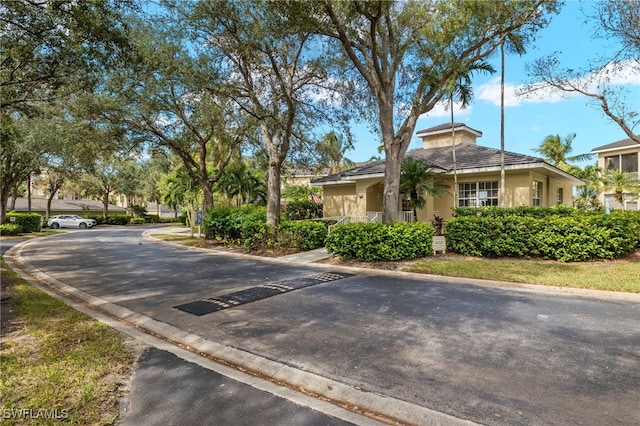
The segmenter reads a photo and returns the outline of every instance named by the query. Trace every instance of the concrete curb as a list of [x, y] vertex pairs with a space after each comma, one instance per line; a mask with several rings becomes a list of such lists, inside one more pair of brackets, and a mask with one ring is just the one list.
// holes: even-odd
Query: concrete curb
[[612, 299], [640, 301], [640, 293], [634, 293], [551, 286], [532, 283], [520, 283], [472, 278], [456, 277], [400, 271], [379, 269], [372, 269], [323, 263], [317, 263], [316, 257], [309, 257], [292, 255], [277, 258], [258, 256], [242, 253], [231, 253], [209, 248], [203, 248], [186, 246], [176, 242], [163, 240], [152, 236], [156, 232], [144, 231], [143, 238], [187, 250], [193, 250], [214, 255], [223, 255], [241, 258], [249, 258], [254, 259], [258, 258], [262, 261], [283, 264], [311, 265], [316, 268], [372, 275], [379, 275], [436, 281], [459, 285], [467, 285], [487, 287], [502, 288], [519, 291], [572, 296], [581, 296], [591, 298]]
[[[51, 277], [29, 264], [21, 255], [22, 249], [33, 241], [28, 241], [12, 248], [5, 256], [9, 265], [24, 278], [56, 297], [61, 298], [75, 307], [79, 305], [83, 307], [82, 311], [99, 319], [106, 317], [115, 320], [164, 342], [228, 367], [266, 380], [279, 386], [294, 390], [303, 394], [355, 413], [366, 416], [370, 419], [366, 424], [381, 422], [387, 424], [423, 425], [427, 426], [438, 425], [476, 425], [473, 422], [461, 419], [401, 400], [380, 394], [365, 391], [319, 375], [301, 370], [248, 352], [207, 340], [195, 334], [188, 333], [175, 327], [88, 294]], [[349, 420], [358, 423], [355, 418]]]

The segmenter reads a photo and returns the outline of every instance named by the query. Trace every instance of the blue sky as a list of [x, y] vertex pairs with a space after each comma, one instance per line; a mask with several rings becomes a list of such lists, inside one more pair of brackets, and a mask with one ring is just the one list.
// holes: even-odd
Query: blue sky
[[[538, 33], [538, 38], [523, 56], [512, 54], [506, 56], [505, 80], [507, 87], [505, 97], [507, 104], [505, 111], [505, 150], [531, 155], [539, 155], [532, 151], [549, 135], [559, 135], [563, 138], [572, 133], [576, 134], [572, 154], [588, 153], [595, 147], [620, 140], [629, 137], [612, 120], [605, 116], [601, 109], [592, 104], [584, 97], [563, 99], [548, 93], [543, 99], [526, 99], [510, 96], [514, 88], [531, 81], [525, 70], [527, 64], [556, 51], [560, 52], [560, 59], [562, 67], [578, 69], [586, 67], [589, 60], [605, 54], [611, 47], [605, 41], [592, 39], [593, 29], [584, 24], [584, 16], [580, 9], [581, 3], [574, 0], [568, 0], [560, 14], [553, 16], [550, 25]], [[456, 122], [462, 122], [483, 133], [477, 144], [500, 149], [500, 61], [498, 53], [489, 60], [498, 72], [493, 75], [480, 75], [473, 78], [474, 100], [465, 110], [454, 109]], [[346, 157], [354, 161], [366, 161], [377, 153], [379, 138], [366, 130], [368, 126], [363, 124], [353, 128], [356, 141], [354, 150], [346, 153]], [[418, 120], [416, 131], [451, 121], [450, 113], [442, 108], [437, 108]], [[640, 76], [634, 75], [624, 81], [632, 90], [631, 96], [627, 98], [627, 103], [636, 111], [640, 111]], [[414, 136], [409, 149], [421, 148], [420, 139]], [[582, 6], [587, 9], [592, 5], [587, 1]], [[596, 163], [594, 159], [585, 164]]]

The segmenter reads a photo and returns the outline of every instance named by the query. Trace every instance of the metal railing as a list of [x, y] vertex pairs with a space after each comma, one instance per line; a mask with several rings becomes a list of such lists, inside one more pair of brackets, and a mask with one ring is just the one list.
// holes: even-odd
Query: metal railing
[[[377, 212], [369, 211], [366, 216], [340, 216], [323, 218], [323, 220], [335, 220], [336, 223], [328, 226], [328, 232], [331, 232], [332, 229], [337, 226], [348, 223], [367, 223], [371, 222], [382, 223], [383, 212]], [[414, 222], [413, 211], [398, 211], [397, 213], [396, 220], [406, 222]]]

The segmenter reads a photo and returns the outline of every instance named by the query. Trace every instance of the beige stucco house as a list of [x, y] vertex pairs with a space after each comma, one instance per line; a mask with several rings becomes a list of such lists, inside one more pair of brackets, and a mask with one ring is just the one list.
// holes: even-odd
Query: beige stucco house
[[[617, 170], [629, 173], [633, 173], [636, 177], [640, 176], [640, 144], [629, 138], [594, 148], [591, 152], [598, 155], [597, 167], [602, 171]], [[613, 193], [609, 191], [604, 191], [600, 196], [600, 202], [604, 204], [607, 199], [610, 207], [616, 209], [639, 210], [639, 204], [638, 200], [634, 200], [633, 195], [629, 193], [623, 194], [624, 201], [622, 205], [616, 200]]]
[[[407, 152], [407, 156], [424, 159], [442, 173], [450, 189], [450, 193], [438, 198], [427, 196], [426, 207], [417, 212], [417, 221], [431, 221], [436, 213], [445, 219], [452, 218], [452, 207], [500, 206], [499, 194], [500, 174], [500, 150], [478, 145], [475, 140], [483, 133], [460, 123], [455, 123], [453, 133], [451, 124], [448, 123], [416, 132], [423, 142], [423, 148]], [[509, 207], [538, 205], [549, 206], [560, 204], [572, 205], [573, 187], [584, 182], [536, 157], [505, 151], [505, 205]], [[382, 209], [382, 186], [385, 168], [384, 161], [375, 161], [341, 172], [312, 180], [311, 184], [323, 187], [324, 217], [350, 217], [357, 221], [380, 220]], [[406, 205], [405, 197], [401, 196], [397, 220], [413, 220], [413, 214]], [[458, 186], [457, 196], [455, 200], [453, 193], [454, 175], [452, 138], [455, 142]]]

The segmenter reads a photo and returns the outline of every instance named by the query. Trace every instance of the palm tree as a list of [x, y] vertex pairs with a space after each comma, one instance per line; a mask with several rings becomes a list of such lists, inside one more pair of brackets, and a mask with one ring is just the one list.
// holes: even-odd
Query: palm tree
[[423, 208], [426, 204], [425, 194], [437, 196], [447, 193], [449, 188], [440, 175], [440, 173], [434, 171], [434, 167], [424, 160], [411, 157], [406, 157], [401, 165], [400, 186], [400, 191], [409, 195], [409, 204], [413, 211], [415, 219], [417, 219], [417, 210]]
[[237, 207], [244, 204], [254, 204], [263, 205], [266, 201], [266, 191], [264, 181], [254, 172], [249, 168], [246, 162], [238, 162], [227, 167], [217, 184], [218, 190], [224, 193], [227, 197], [231, 199], [235, 198]]
[[473, 96], [471, 84], [471, 78], [474, 71], [481, 71], [493, 73], [495, 70], [490, 64], [480, 61], [476, 61], [470, 65], [453, 79], [449, 81], [448, 89], [446, 88], [449, 105], [451, 121], [452, 142], [452, 158], [454, 174], [454, 208], [456, 207], [457, 193], [457, 164], [455, 142], [454, 101], [461, 103], [461, 109], [465, 109], [469, 104]]
[[589, 210], [596, 210], [601, 207], [599, 199], [600, 191], [599, 191], [602, 181], [600, 174], [601, 170], [595, 165], [590, 165], [583, 168], [584, 169], [574, 166], [570, 166], [569, 172], [576, 177], [584, 181], [585, 185], [576, 186], [575, 207], [576, 207], [584, 211]]
[[559, 135], [550, 135], [545, 138], [538, 148], [532, 150], [542, 155], [545, 161], [559, 168], [564, 171], [570, 171], [572, 166], [568, 162], [577, 161], [585, 161], [592, 158], [594, 154], [581, 154], [573, 156], [569, 156], [572, 150], [572, 144], [577, 134], [572, 133], [561, 139]]
[[354, 162], [344, 156], [347, 152], [353, 148], [352, 144], [346, 142], [344, 136], [333, 131], [331, 131], [324, 136], [322, 140], [318, 143], [317, 148], [320, 155], [320, 168], [328, 167], [330, 169], [330, 173], [336, 173], [354, 166]]
[[630, 193], [634, 196], [637, 196], [638, 191], [640, 191], [640, 182], [637, 178], [635, 173], [631, 173], [618, 170], [610, 170], [604, 175], [603, 182], [605, 190], [613, 190], [615, 200], [622, 205], [624, 210], [626, 207], [624, 202], [625, 200], [625, 193]]

